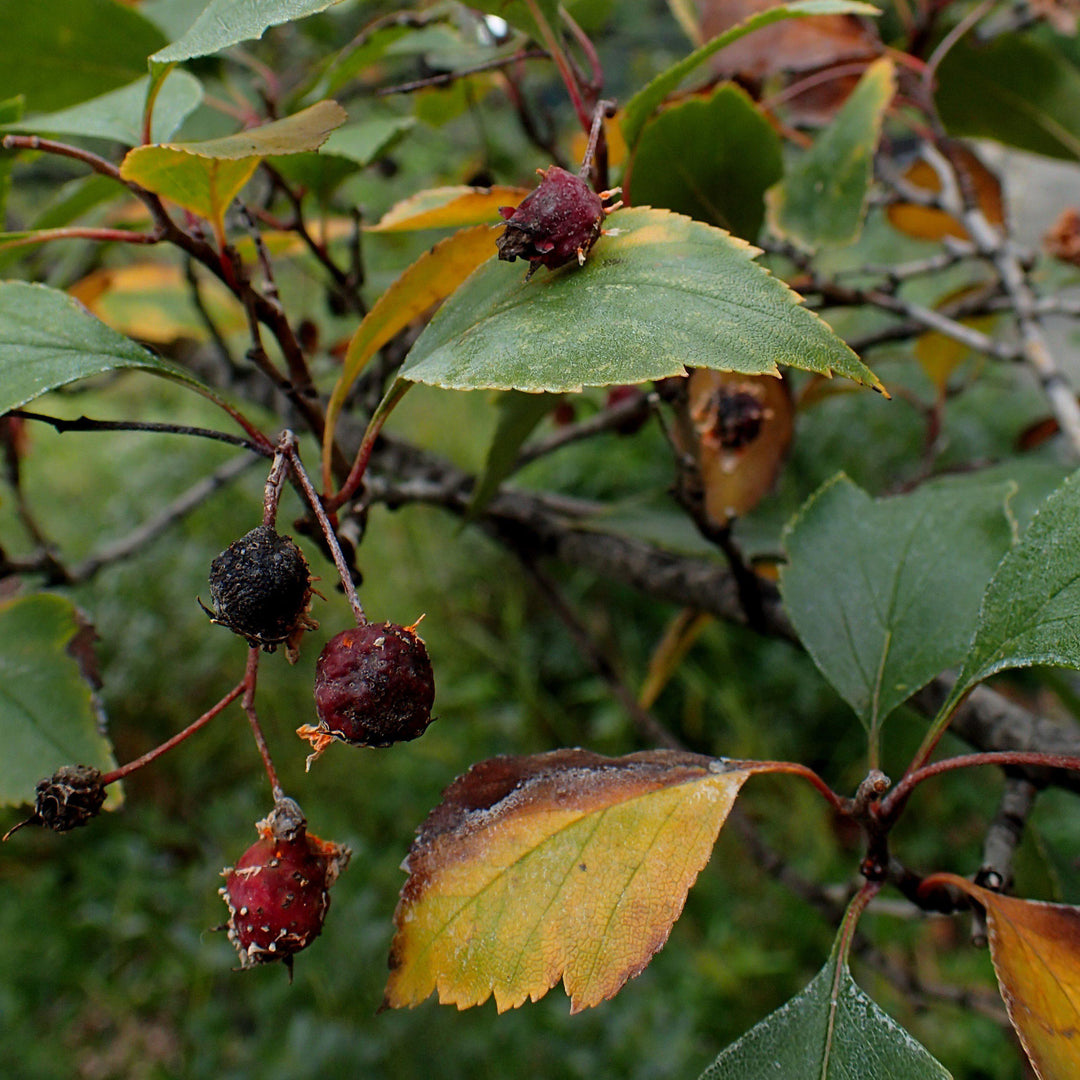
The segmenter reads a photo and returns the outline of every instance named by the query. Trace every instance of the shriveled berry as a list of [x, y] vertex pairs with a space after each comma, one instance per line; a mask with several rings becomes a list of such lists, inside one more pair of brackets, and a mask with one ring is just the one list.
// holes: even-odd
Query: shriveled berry
[[61, 833], [83, 825], [99, 814], [106, 798], [106, 791], [100, 770], [87, 765], [62, 766], [51, 776], [40, 781], [36, 788], [35, 808], [32, 815], [15, 826], [2, 838], [5, 839], [18, 829], [28, 825], [40, 825]]
[[404, 627], [391, 623], [363, 625], [341, 632], [329, 641], [317, 661], [314, 691], [319, 724], [300, 727], [297, 732], [314, 747], [309, 764], [334, 738], [358, 746], [382, 747], [420, 737], [431, 721], [431, 709], [434, 699], [434, 677], [427, 651], [414, 626]]
[[214, 621], [227, 627], [254, 646], [261, 646], [267, 651], [316, 625], [306, 616], [311, 594], [309, 569], [302, 552], [290, 538], [278, 534], [272, 526], [263, 524], [241, 537], [213, 560], [209, 579]]
[[220, 892], [229, 908], [228, 936], [238, 952], [242, 969], [280, 959], [291, 969], [293, 956], [310, 944], [321, 932], [330, 902], [329, 889], [349, 861], [350, 849], [322, 840], [308, 833], [303, 815], [294, 801], [284, 798], [267, 818], [255, 825], [260, 838], [241, 856], [235, 867], [222, 871], [227, 881]]
[[601, 234], [605, 211], [602, 199], [580, 178], [555, 165], [541, 171], [542, 181], [517, 207], [501, 207], [499, 212], [507, 221], [507, 226], [496, 242], [500, 260], [513, 261], [519, 257], [530, 261], [530, 276], [540, 264], [553, 270], [575, 259], [582, 265], [589, 251]]

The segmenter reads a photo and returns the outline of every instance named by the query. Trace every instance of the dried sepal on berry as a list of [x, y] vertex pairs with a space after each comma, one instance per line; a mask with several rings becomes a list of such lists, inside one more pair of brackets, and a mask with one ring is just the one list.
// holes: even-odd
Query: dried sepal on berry
[[36, 788], [35, 808], [31, 816], [16, 825], [3, 836], [3, 840], [25, 825], [40, 825], [61, 833], [82, 826], [99, 814], [106, 799], [106, 790], [100, 770], [89, 766], [75, 765], [61, 767], [51, 776], [40, 781]]
[[346, 866], [351, 854], [348, 848], [322, 840], [307, 832], [303, 813], [292, 799], [281, 799], [267, 818], [255, 824], [259, 838], [241, 857], [235, 866], [222, 872], [227, 881], [219, 891], [229, 908], [228, 937], [236, 948], [242, 969], [273, 961], [283, 960], [291, 973], [293, 956], [308, 946], [321, 932], [330, 903], [329, 889]]
[[295, 662], [298, 642], [304, 631], [318, 627], [308, 614], [312, 592], [310, 575], [304, 555], [290, 538], [279, 534], [271, 525], [262, 524], [241, 537], [212, 561], [209, 581], [213, 609], [211, 619], [246, 639], [251, 646], [271, 652], [284, 642], [290, 662]]
[[603, 199], [613, 193], [597, 194], [579, 177], [555, 165], [538, 171], [542, 177], [540, 184], [516, 207], [501, 207], [499, 212], [507, 222], [506, 228], [496, 242], [500, 259], [510, 261], [522, 258], [530, 262], [529, 277], [541, 265], [553, 270], [575, 260], [583, 266], [589, 251], [601, 235], [606, 214]]
[[379, 624], [369, 623], [341, 632], [329, 641], [317, 661], [314, 688], [318, 725], [302, 725], [296, 733], [311, 743], [314, 752], [308, 758], [308, 767], [334, 739], [356, 746], [384, 747], [419, 737], [430, 723], [435, 690], [433, 670], [423, 641], [416, 632], [416, 624], [406, 627], [387, 622]]

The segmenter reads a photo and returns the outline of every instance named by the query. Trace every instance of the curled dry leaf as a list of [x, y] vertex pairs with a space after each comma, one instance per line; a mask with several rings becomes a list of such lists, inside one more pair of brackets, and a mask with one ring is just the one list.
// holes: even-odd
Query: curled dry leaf
[[700, 494], [703, 512], [710, 522], [720, 528], [753, 508], [772, 488], [791, 441], [793, 430], [793, 408], [788, 384], [781, 378], [699, 369], [692, 372], [677, 403], [677, 417], [673, 432], [680, 450], [696, 464], [696, 475], [685, 478], [695, 498]]
[[1080, 266], [1080, 212], [1072, 206], [1064, 210], [1043, 238], [1045, 250], [1055, 258]]
[[541, 998], [561, 977], [575, 1012], [613, 996], [629, 978], [641, 972], [665, 941], [748, 773], [723, 760], [662, 749], [613, 759], [575, 748], [525, 757], [499, 757], [477, 764], [448, 788], [443, 800], [423, 824], [404, 864], [409, 873], [397, 910], [384, 1007], [414, 1006], [437, 990], [441, 1002], [467, 1008], [494, 996], [499, 1012]]

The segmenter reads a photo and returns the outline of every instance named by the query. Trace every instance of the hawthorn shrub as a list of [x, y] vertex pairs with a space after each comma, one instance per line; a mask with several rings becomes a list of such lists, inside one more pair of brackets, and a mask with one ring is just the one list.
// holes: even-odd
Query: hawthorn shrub
[[273, 0], [257, 5], [51, 0], [31, 11], [2, 2], [0, 416], [7, 479], [0, 511], [0, 804], [7, 808], [0, 1011], [14, 1076], [432, 1075], [458, 1076], [991, 1077], [1076, 1076], [1078, 827], [1080, 614], [1080, 410], [1074, 388], [1080, 213], [1046, 197], [1038, 247], [1016, 223], [1017, 175], [1048, 177], [1080, 148], [1078, 20], [1068, 4], [871, 6], [858, 0], [641, 5], [525, 0], [419, 5]]

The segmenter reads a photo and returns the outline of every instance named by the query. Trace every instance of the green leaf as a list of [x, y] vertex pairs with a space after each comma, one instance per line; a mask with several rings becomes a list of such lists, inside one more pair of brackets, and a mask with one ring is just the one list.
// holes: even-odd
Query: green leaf
[[43, 393], [74, 381], [117, 369], [136, 368], [166, 376], [205, 392], [205, 388], [183, 370], [161, 360], [134, 342], [112, 330], [65, 293], [37, 284], [9, 281], [0, 283], [0, 414], [21, 406]]
[[751, 241], [757, 235], [764, 218], [764, 191], [783, 176], [780, 138], [741, 87], [731, 84], [719, 87], [707, 100], [689, 100], [666, 110], [645, 126], [623, 186], [631, 204], [666, 208], [727, 229]]
[[332, 133], [322, 148], [322, 155], [330, 154], [347, 159], [361, 166], [365, 166], [383, 156], [399, 142], [417, 122], [414, 117], [404, 116], [380, 117], [376, 116], [338, 129]]
[[[5, 130], [102, 138], [134, 146], [142, 143], [142, 119], [150, 78], [145, 76], [131, 84], [88, 101], [53, 113], [41, 114], [2, 125]], [[175, 71], [166, 81], [156, 99], [153, 121], [153, 138], [158, 141], [168, 139], [202, 100], [202, 86], [194, 76], [182, 71]]]
[[805, 989], [723, 1051], [699, 1080], [899, 1080], [951, 1080], [951, 1074], [859, 988], [835, 946], [831, 958]]
[[[538, 42], [543, 42], [538, 26], [524, 0], [482, 0], [482, 2], [469, 4], [474, 9], [501, 17], [509, 24], [526, 32]], [[559, 23], [558, 14], [559, 0], [536, 0], [536, 5], [551, 28], [557, 32]]]
[[553, 409], [560, 399], [558, 395], [536, 394], [509, 391], [500, 395], [497, 403], [498, 419], [483, 471], [474, 489], [467, 513], [468, 518], [474, 518], [484, 507], [498, 489], [500, 484], [511, 472], [521, 446], [544, 417]]
[[457, 389], [493, 388], [551, 392], [580, 390], [584, 385], [631, 384], [685, 373], [687, 367], [704, 367], [758, 374], [777, 372], [777, 363], [822, 373], [833, 371], [878, 389], [881, 383], [819, 317], [799, 306], [799, 297], [752, 260], [758, 250], [718, 229], [663, 210], [632, 207], [608, 218], [611, 233], [598, 240], [583, 268], [574, 263], [553, 273], [541, 272], [527, 282], [519, 268], [491, 259], [479, 267], [437, 312], [412, 349], [400, 373], [404, 379]]
[[1074, 473], [1045, 501], [1016, 546], [1005, 556], [985, 591], [971, 647], [949, 700], [955, 702], [975, 684], [1001, 670], [1038, 665], [1080, 668], [1080, 472]]
[[1057, 51], [1018, 33], [1005, 33], [980, 46], [961, 41], [952, 48], [938, 69], [935, 99], [943, 122], [953, 135], [989, 138], [1029, 151], [1057, 158], [1080, 159], [1080, 71]]
[[28, 111], [57, 111], [128, 84], [146, 74], [146, 56], [165, 43], [159, 30], [130, 6], [111, 0], [35, 0], [32, 11], [23, 0], [0, 0], [0, 100], [23, 93]]
[[834, 119], [768, 195], [771, 228], [779, 235], [804, 249], [813, 250], [823, 246], [841, 246], [854, 242], [861, 232], [872, 174], [874, 155], [880, 135], [884, 114], [895, 92], [895, 69], [891, 60], [883, 58], [871, 65]]
[[116, 767], [109, 740], [101, 733], [101, 708], [71, 646], [87, 630], [71, 602], [56, 595], [41, 593], [0, 603], [0, 741], [4, 748], [0, 760], [0, 806], [34, 802], [36, 783], [63, 765], [81, 764], [107, 771]]
[[[16, 154], [12, 152], [6, 152], [0, 151], [0, 224], [5, 218], [7, 200], [11, 186], [11, 173]], [[7, 100], [0, 102], [0, 124], [15, 121], [21, 117], [24, 103], [22, 96], [18, 96]]]
[[755, 14], [714, 38], [656, 77], [634, 96], [627, 104], [622, 121], [622, 128], [627, 145], [633, 149], [646, 121], [667, 97], [693, 72], [710, 57], [726, 46], [757, 29], [793, 17], [852, 14], [876, 17], [881, 12], [872, 5], [851, 0], [795, 0]]
[[781, 574], [781, 594], [800, 638], [821, 671], [873, 733], [890, 712], [944, 669], [961, 663], [968, 650], [981, 596], [1013, 537], [1006, 504], [1017, 485], [1000, 479], [989, 482], [974, 476], [929, 482], [910, 494], [875, 500], [841, 473], [816, 492], [786, 529], [784, 540], [788, 561]]
[[150, 59], [157, 63], [172, 63], [213, 54], [243, 41], [259, 39], [268, 28], [309, 16], [325, 10], [341, 0], [210, 0], [200, 15], [180, 39], [155, 53]]

